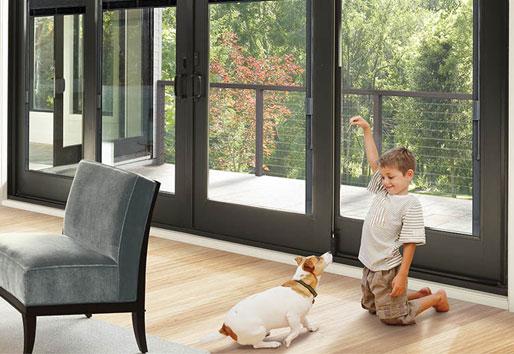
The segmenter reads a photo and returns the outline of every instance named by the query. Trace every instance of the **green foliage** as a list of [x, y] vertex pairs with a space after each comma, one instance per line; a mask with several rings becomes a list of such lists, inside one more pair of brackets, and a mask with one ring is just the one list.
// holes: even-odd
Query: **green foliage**
[[42, 110], [53, 110], [54, 96], [53, 92], [54, 88], [53, 80], [55, 75], [53, 38], [54, 34], [54, 24], [53, 17], [38, 17], [34, 19], [34, 58], [33, 99], [33, 109]]
[[174, 91], [173, 93], [170, 87], [165, 90], [165, 134], [164, 138], [165, 148], [165, 155], [164, 157], [166, 162], [169, 163], [175, 164], [176, 162], [175, 132], [176, 132], [175, 126], [176, 122], [175, 111], [175, 100]]
[[161, 33], [162, 37], [161, 41], [162, 41], [162, 73], [161, 80], [173, 80], [176, 73], [176, 8], [167, 8], [162, 11], [162, 31]]
[[[342, 13], [341, 49], [343, 98], [341, 117], [341, 183], [365, 186], [369, 173], [360, 133], [348, 127], [348, 117], [358, 114], [374, 121], [374, 97], [344, 94], [344, 89], [359, 89], [472, 93], [473, 0], [343, 0]], [[210, 82], [220, 82], [305, 86], [306, 48], [306, 1], [294, 0], [210, 4]], [[382, 108], [382, 140], [384, 149], [399, 145], [410, 147], [417, 156], [418, 167], [414, 186], [417, 191], [455, 196], [472, 194], [472, 101], [443, 99], [384, 97]], [[211, 89], [209, 125], [209, 163], [211, 168], [250, 173], [254, 169], [255, 147], [255, 92], [250, 90]], [[265, 170], [266, 174], [293, 178], [305, 178], [305, 115], [303, 94], [264, 91], [264, 148]], [[172, 79], [175, 72], [175, 14], [163, 12], [163, 79]], [[174, 109], [168, 107], [166, 115], [167, 130], [175, 127]], [[168, 157], [174, 156], [173, 136], [168, 134], [166, 142]]]
[[[471, 0], [396, 1], [376, 0], [352, 0], [343, 2], [343, 33], [341, 46], [343, 55], [343, 86], [350, 88], [356, 88], [455, 93], [472, 93], [472, 43], [473, 19]], [[382, 134], [383, 150], [400, 145], [408, 146], [416, 154], [418, 166], [413, 186], [417, 191], [455, 196], [472, 194], [472, 102], [447, 99], [384, 97], [382, 109]], [[375, 119], [373, 115], [373, 97], [364, 98], [353, 95], [344, 95], [343, 102], [341, 154], [342, 183], [365, 185], [368, 179], [361, 177], [369, 174], [366, 159], [360, 146], [362, 137], [358, 136], [346, 127], [349, 117], [358, 114]]]

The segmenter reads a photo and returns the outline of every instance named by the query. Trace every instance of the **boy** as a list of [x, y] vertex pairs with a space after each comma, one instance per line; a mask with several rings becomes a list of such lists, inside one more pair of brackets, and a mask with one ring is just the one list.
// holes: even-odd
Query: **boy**
[[[407, 325], [415, 323], [415, 317], [433, 306], [437, 312], [447, 312], [449, 308], [446, 292], [442, 289], [433, 295], [428, 287], [415, 292], [407, 292], [407, 282], [409, 269], [414, 255], [416, 245], [423, 245], [425, 241], [424, 224], [421, 205], [418, 199], [408, 193], [408, 187], [413, 178], [415, 169], [415, 158], [409, 150], [403, 147], [391, 149], [379, 157], [369, 124], [360, 115], [350, 118], [350, 125], [359, 126], [363, 131], [367, 159], [374, 174], [368, 186], [368, 190], [375, 194], [371, 207], [364, 221], [358, 259], [364, 264], [363, 276], [361, 285], [362, 293], [361, 305], [371, 313], [376, 313], [382, 322], [392, 325]], [[403, 246], [403, 257], [398, 250]]]

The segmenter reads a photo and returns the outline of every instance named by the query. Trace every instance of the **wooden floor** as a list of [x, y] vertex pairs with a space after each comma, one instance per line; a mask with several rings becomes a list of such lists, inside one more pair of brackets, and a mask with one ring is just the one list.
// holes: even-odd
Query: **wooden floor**
[[[294, 341], [289, 349], [282, 347], [272, 350], [241, 347], [235, 344], [225, 347], [218, 343], [198, 345], [200, 339], [219, 328], [228, 309], [239, 300], [248, 295], [280, 284], [292, 276], [295, 267], [277, 263], [152, 237], [149, 246], [147, 286], [147, 334], [218, 353], [312, 353], [490, 353], [514, 353], [514, 314], [499, 309], [450, 299], [451, 311], [445, 314], [439, 314], [431, 310], [420, 316], [416, 325], [405, 327], [391, 327], [381, 324], [378, 319], [360, 308], [360, 295], [359, 280], [326, 273], [322, 278], [317, 300], [310, 313], [310, 319], [321, 327], [318, 332], [305, 334]], [[62, 220], [55, 217], [0, 207], [0, 234], [16, 232], [47, 233], [61, 233]], [[113, 315], [94, 315], [94, 318], [125, 327], [131, 327], [130, 314]], [[272, 332], [272, 336], [284, 337], [284, 331]]]

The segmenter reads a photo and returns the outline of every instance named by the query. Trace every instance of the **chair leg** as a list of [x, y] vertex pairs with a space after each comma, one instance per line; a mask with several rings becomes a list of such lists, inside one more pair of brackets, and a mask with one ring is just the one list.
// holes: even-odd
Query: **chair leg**
[[22, 314], [24, 331], [24, 346], [23, 353], [28, 354], [32, 353], [34, 345], [35, 340], [36, 328], [36, 316], [32, 315]]
[[145, 330], [145, 310], [143, 309], [133, 312], [132, 313], [132, 320], [134, 332], [139, 349], [142, 353], [146, 353], [148, 351], [147, 346]]

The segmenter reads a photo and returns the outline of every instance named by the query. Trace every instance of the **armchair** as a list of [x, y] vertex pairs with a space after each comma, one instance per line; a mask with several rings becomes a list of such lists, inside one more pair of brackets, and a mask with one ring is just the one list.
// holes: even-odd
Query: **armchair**
[[135, 174], [98, 163], [83, 160], [79, 164], [67, 201], [62, 235], [21, 235], [11, 234], [0, 237], [0, 295], [21, 313], [24, 327], [24, 353], [31, 353], [34, 346], [37, 316], [84, 314], [89, 317], [94, 313], [130, 312], [137, 344], [141, 352], [147, 352], [145, 329], [145, 279], [147, 248], [151, 218], [160, 183]]

